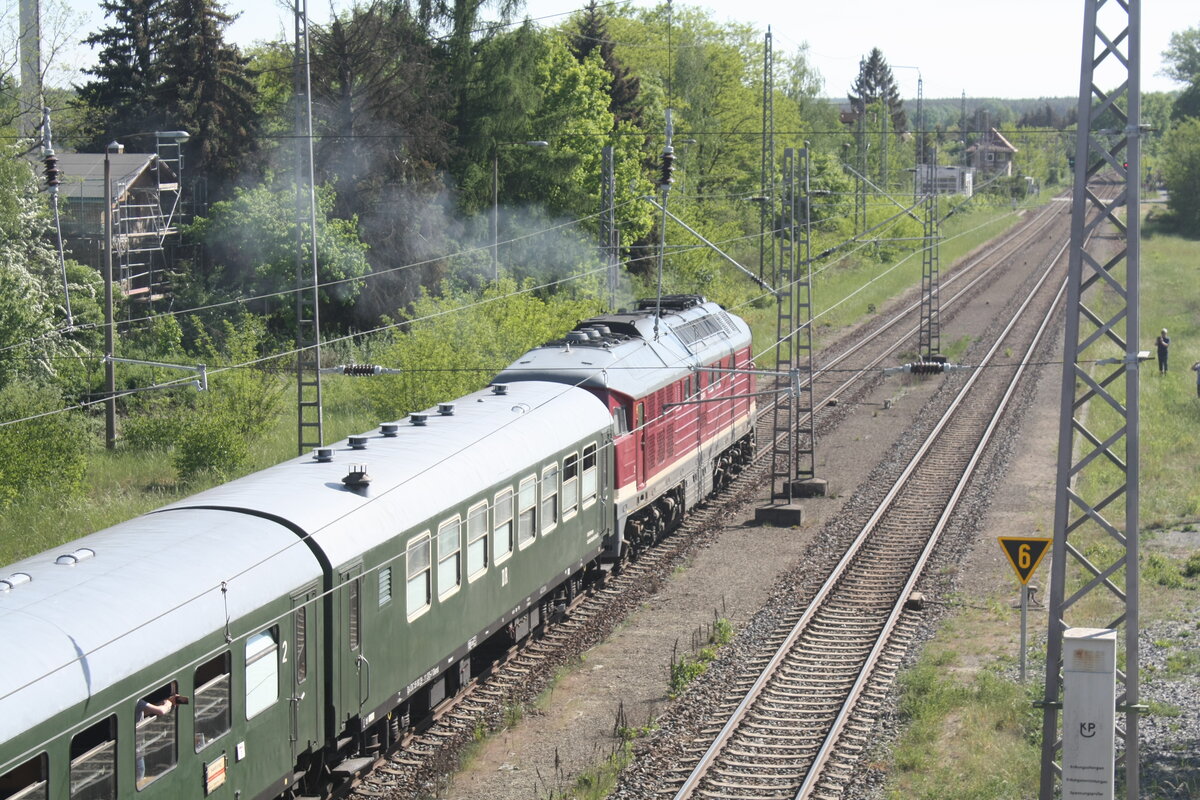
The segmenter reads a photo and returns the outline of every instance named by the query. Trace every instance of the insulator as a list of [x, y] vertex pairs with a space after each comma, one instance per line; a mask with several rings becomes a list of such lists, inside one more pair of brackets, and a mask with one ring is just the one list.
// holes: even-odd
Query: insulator
[[912, 365], [912, 374], [921, 374], [925, 375], [942, 374], [944, 370], [944, 365], [937, 362], [923, 362]]
[[379, 374], [381, 370], [377, 365], [357, 364], [344, 365], [343, 374], [347, 376], [373, 376]]
[[674, 155], [673, 148], [669, 146], [664, 148], [662, 155], [661, 172], [659, 186], [668, 186], [673, 183]]
[[43, 161], [45, 166], [44, 173], [46, 180], [47, 186], [52, 187], [60, 186], [61, 182], [62, 170], [58, 168], [58, 160], [52, 150], [45, 155]]

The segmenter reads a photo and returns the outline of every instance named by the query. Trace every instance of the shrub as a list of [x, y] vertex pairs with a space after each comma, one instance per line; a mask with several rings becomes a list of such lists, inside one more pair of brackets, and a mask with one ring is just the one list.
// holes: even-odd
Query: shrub
[[249, 459], [249, 450], [244, 436], [216, 419], [201, 414], [188, 422], [177, 443], [173, 461], [181, 482], [189, 484], [209, 476], [223, 482], [245, 469]]
[[[75, 411], [40, 417], [0, 428], [0, 508], [6, 507], [21, 494], [49, 487], [59, 496], [77, 495], [82, 491], [90, 447], [89, 424], [85, 417]], [[57, 389], [25, 379], [17, 379], [0, 390], [0, 419], [7, 420], [21, 419], [62, 407], [65, 401]]]

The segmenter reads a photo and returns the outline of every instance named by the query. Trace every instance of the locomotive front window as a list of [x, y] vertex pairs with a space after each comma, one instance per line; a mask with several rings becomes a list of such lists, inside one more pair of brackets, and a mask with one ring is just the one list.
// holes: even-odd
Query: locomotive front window
[[44, 800], [48, 797], [47, 780], [47, 756], [43, 753], [0, 776], [0, 800]]
[[139, 791], [172, 769], [177, 762], [177, 706], [174, 701], [175, 685], [171, 682], [139, 700], [135, 708], [135, 784]]
[[70, 748], [70, 800], [109, 800], [116, 796], [116, 717], [111, 715], [73, 737]]
[[195, 689], [193, 701], [195, 728], [195, 751], [200, 752], [229, 730], [231, 726], [231, 695], [230, 654], [226, 652], [214, 658], [197, 668], [195, 672]]
[[467, 569], [469, 578], [474, 579], [486, 569], [488, 562], [488, 531], [487, 504], [485, 500], [468, 511], [467, 530]]
[[279, 699], [278, 627], [272, 627], [248, 637], [246, 644], [246, 718], [250, 719], [273, 705]]
[[530, 544], [534, 539], [536, 530], [537, 476], [529, 476], [521, 481], [519, 486], [518, 509], [518, 546], [524, 547]]
[[493, 524], [495, 556], [496, 564], [509, 557], [513, 549], [514, 543], [513, 511], [514, 497], [513, 489], [509, 488], [504, 490], [496, 495], [494, 506], [494, 520]]
[[563, 466], [562, 496], [563, 516], [564, 521], [577, 512], [579, 489], [578, 471], [580, 466], [577, 453], [571, 453], [564, 459]]
[[407, 549], [407, 607], [408, 619], [413, 619], [429, 607], [431, 602], [431, 541], [427, 531], [419, 537], [410, 542]]
[[595, 501], [598, 489], [597, 476], [597, 446], [591, 443], [583, 450], [583, 464], [582, 487], [583, 504], [585, 508]]
[[556, 527], [558, 514], [559, 470], [558, 465], [554, 464], [544, 469], [542, 477], [542, 502], [541, 506], [542, 528], [543, 534]]
[[461, 526], [459, 517], [451, 519], [439, 525], [438, 538], [439, 559], [438, 564], [438, 579], [439, 599], [446, 597], [458, 589], [461, 581]]

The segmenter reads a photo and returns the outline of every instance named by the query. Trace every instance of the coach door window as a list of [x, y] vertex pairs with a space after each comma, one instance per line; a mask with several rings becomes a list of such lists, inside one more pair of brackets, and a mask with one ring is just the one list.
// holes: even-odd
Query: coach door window
[[512, 552], [514, 544], [513, 508], [514, 502], [514, 494], [511, 488], [502, 491], [496, 495], [494, 504], [493, 539], [495, 551], [494, 560], [498, 563], [508, 558]]
[[175, 685], [171, 683], [140, 699], [135, 705], [135, 779], [138, 790], [151, 783], [173, 768], [177, 762], [177, 738], [178, 718]]
[[47, 756], [43, 753], [0, 776], [0, 800], [44, 800], [48, 797], [47, 784]]
[[438, 532], [438, 580], [439, 600], [446, 597], [458, 590], [461, 580], [461, 519], [457, 516], [440, 524]]
[[227, 652], [208, 661], [196, 669], [195, 674], [193, 703], [195, 726], [195, 749], [198, 753], [229, 730], [231, 725], [231, 655]]
[[564, 521], [576, 513], [578, 507], [579, 493], [579, 461], [577, 453], [571, 453], [564, 459], [563, 466], [562, 497], [562, 514]]
[[250, 719], [273, 705], [279, 697], [278, 628], [272, 627], [249, 637], [246, 643], [246, 718]]
[[537, 476], [529, 476], [521, 481], [519, 488], [518, 503], [518, 545], [522, 548], [529, 545], [534, 539], [536, 529], [537, 487]]
[[585, 508], [595, 501], [598, 489], [597, 478], [597, 446], [593, 444], [584, 448], [583, 455], [582, 488], [582, 503]]
[[624, 406], [620, 406], [612, 410], [614, 429], [614, 435], [618, 436], [629, 433], [629, 419], [627, 410]]
[[485, 500], [469, 510], [467, 522], [467, 570], [469, 579], [474, 579], [486, 570], [488, 563], [488, 527], [487, 504]]
[[541, 505], [542, 533], [548, 532], [556, 526], [558, 517], [559, 473], [559, 469], [556, 463], [544, 469], [542, 476], [542, 501]]
[[70, 800], [110, 800], [116, 796], [116, 716], [110, 716], [78, 734], [71, 739], [70, 756]]
[[431, 542], [428, 531], [408, 543], [407, 552], [407, 577], [406, 590], [407, 616], [410, 621], [429, 608], [431, 601]]

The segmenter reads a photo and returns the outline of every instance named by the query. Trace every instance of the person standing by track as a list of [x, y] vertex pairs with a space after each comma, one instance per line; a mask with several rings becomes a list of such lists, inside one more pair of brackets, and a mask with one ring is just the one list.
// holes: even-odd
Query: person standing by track
[[1192, 365], [1191, 369], [1196, 372], [1197, 378], [1197, 383], [1196, 387], [1197, 393], [1197, 397], [1200, 398], [1200, 361], [1197, 361]]
[[1168, 349], [1170, 344], [1170, 340], [1167, 329], [1163, 328], [1160, 334], [1155, 341], [1158, 362], [1160, 374], [1165, 374], [1168, 370]]

